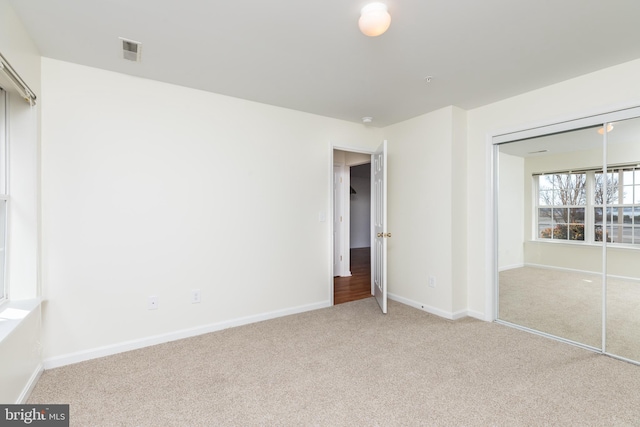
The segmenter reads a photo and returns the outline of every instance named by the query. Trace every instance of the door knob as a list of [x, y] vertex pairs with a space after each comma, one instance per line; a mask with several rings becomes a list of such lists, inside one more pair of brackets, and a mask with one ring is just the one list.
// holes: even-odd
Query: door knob
[[377, 233], [377, 237], [384, 237], [383, 234], [384, 233]]
[[384, 237], [386, 237], [390, 238], [391, 237], [391, 233], [386, 233], [385, 232]]

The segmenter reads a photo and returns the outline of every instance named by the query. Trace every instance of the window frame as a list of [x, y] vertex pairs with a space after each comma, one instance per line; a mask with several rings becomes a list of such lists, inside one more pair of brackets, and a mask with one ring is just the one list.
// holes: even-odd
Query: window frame
[[[536, 199], [534, 204], [535, 214], [536, 239], [543, 241], [561, 241], [582, 242], [587, 240], [587, 217], [588, 207], [587, 184], [588, 178], [585, 171], [564, 171], [561, 172], [534, 174], [534, 194], [536, 194]], [[555, 192], [561, 192], [562, 187], [556, 186], [556, 177], [560, 175], [566, 175], [567, 177], [579, 175], [585, 175], [584, 204], [579, 204], [555, 203], [556, 196]], [[548, 177], [553, 176], [553, 181], [550, 188], [543, 191], [550, 191], [552, 195], [551, 204], [540, 204], [541, 194], [540, 181], [541, 177]], [[541, 237], [540, 220], [540, 213], [542, 209], [548, 209], [551, 211], [550, 220], [550, 238]], [[563, 223], [555, 221], [556, 216], [553, 212], [557, 209], [566, 209], [566, 221]], [[583, 210], [583, 217], [582, 222], [571, 222], [571, 210]], [[582, 239], [572, 239], [572, 225], [582, 225]], [[566, 225], [566, 238], [555, 238], [554, 233], [558, 228], [562, 224]]]
[[[594, 215], [595, 217], [595, 209], [602, 208], [602, 215], [607, 215], [606, 227], [607, 229], [607, 239], [612, 239], [606, 243], [617, 245], [621, 245], [635, 247], [640, 247], [640, 220], [636, 221], [640, 214], [640, 167], [637, 163], [626, 165], [607, 167], [607, 174], [611, 174], [614, 179], [607, 178], [606, 182], [608, 187], [616, 187], [615, 192], [617, 193], [615, 201], [606, 202], [606, 212], [603, 203], [593, 205]], [[624, 191], [625, 187], [630, 187], [632, 200], [631, 203], [625, 203], [624, 199], [625, 195]], [[631, 230], [631, 242], [624, 242], [624, 229], [627, 228]], [[630, 223], [625, 223], [625, 209], [631, 209], [632, 213]], [[625, 172], [631, 172], [631, 184], [625, 182]], [[617, 221], [614, 222], [614, 211], [618, 210]], [[621, 236], [614, 232], [614, 227], [620, 230]], [[594, 221], [594, 234], [595, 232], [595, 227], [599, 224]], [[619, 237], [621, 241], [615, 241]], [[602, 240], [597, 240], [598, 244]], [[603, 172], [594, 172], [597, 174]], [[614, 181], [615, 185], [611, 185]], [[614, 238], [616, 234], [618, 237]]]

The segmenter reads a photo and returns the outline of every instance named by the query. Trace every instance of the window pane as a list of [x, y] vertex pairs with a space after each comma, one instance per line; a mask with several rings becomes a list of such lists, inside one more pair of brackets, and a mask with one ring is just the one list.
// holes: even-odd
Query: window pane
[[622, 180], [623, 180], [621, 184], [625, 185], [629, 185], [634, 183], [633, 180], [634, 172], [631, 170], [625, 170], [622, 175]]
[[566, 224], [557, 224], [553, 229], [553, 234], [552, 238], [554, 239], [558, 239], [565, 240], [568, 238], [568, 225]]
[[618, 225], [613, 225], [610, 229], [611, 231], [609, 238], [610, 237], [612, 243], [622, 243], [623, 241], [623, 227]]
[[617, 204], [619, 201], [619, 194], [618, 196], [619, 191], [617, 186], [609, 186], [607, 191], [606, 198], [608, 204]]
[[624, 208], [623, 209], [623, 223], [628, 224], [632, 224], [633, 220], [633, 207], [626, 207]]
[[540, 191], [539, 198], [539, 205], [544, 206], [548, 206], [554, 204], [552, 203], [553, 195], [553, 191], [551, 190], [543, 190], [545, 191]]
[[623, 204], [633, 204], [634, 202], [633, 186], [624, 186], [622, 190], [623, 191], [622, 196], [622, 200]]
[[553, 208], [553, 219], [554, 223], [559, 223], [564, 224], [568, 223], [568, 209], [566, 208]]
[[[634, 188], [634, 199], [633, 203], [636, 204], [640, 204], [640, 185], [635, 185]], [[640, 181], [635, 181], [638, 182]]]
[[576, 240], [583, 241], [584, 239], [584, 224], [570, 224], [569, 227], [569, 240]]
[[569, 222], [572, 223], [577, 223], [584, 224], [585, 216], [585, 208], [570, 208], [569, 213]]
[[603, 222], [603, 208], [599, 207], [600, 208], [594, 208], [594, 220], [595, 224], [602, 224]]
[[538, 177], [539, 179], [539, 189], [542, 190], [549, 190], [553, 189], [553, 177], [551, 176], [546, 175], [542, 175]]
[[563, 192], [559, 190], [555, 190], [553, 193], [553, 205], [558, 206], [565, 205], [566, 203], [566, 196]]
[[621, 243], [624, 243], [629, 244], [633, 243], [633, 227], [631, 226], [623, 226], [621, 232]]
[[538, 211], [538, 236], [542, 238], [552, 238], [552, 209], [548, 208], [539, 208]]
[[578, 205], [582, 205], [586, 204], [586, 174], [574, 174], [574, 191], [575, 197], [574, 195], [575, 202], [574, 204]]

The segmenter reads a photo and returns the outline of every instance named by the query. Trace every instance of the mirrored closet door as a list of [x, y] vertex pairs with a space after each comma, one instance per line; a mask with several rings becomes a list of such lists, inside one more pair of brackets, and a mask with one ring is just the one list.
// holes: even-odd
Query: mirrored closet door
[[567, 124], [550, 126], [547, 133], [543, 129], [494, 139], [496, 237], [495, 241], [497, 258], [496, 284], [497, 316], [498, 321], [585, 347], [640, 364], [640, 108], [602, 115], [602, 121], [592, 117]]

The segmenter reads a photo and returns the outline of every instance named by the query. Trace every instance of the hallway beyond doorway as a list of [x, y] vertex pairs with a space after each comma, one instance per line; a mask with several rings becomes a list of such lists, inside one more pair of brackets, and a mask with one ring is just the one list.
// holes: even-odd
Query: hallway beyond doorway
[[371, 254], [369, 246], [364, 248], [354, 248], [350, 249], [351, 265], [351, 270], [352, 276], [348, 277], [334, 277], [334, 305], [371, 297], [371, 262], [370, 258]]

